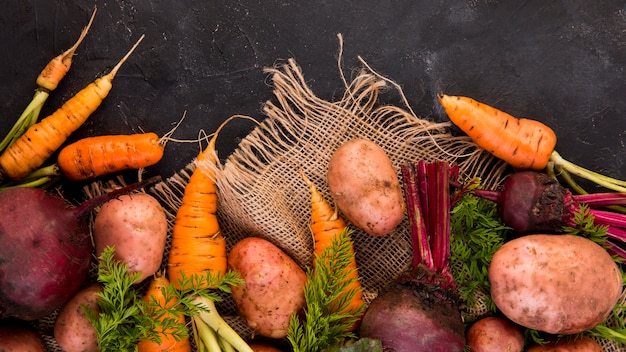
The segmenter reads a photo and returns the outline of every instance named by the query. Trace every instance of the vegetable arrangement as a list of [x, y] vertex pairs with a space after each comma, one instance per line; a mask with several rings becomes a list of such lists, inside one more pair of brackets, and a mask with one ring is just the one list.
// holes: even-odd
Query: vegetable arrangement
[[[94, 111], [111, 90], [113, 77], [142, 40], [143, 35], [109, 74], [93, 82], [53, 114], [30, 128], [16, 127], [0, 160], [3, 186], [19, 187], [0, 191], [0, 209], [4, 217], [0, 244], [9, 249], [0, 255], [0, 315], [30, 321], [56, 313], [54, 340], [66, 351], [85, 350], [192, 351], [257, 351], [277, 349], [263, 341], [288, 342], [292, 351], [347, 351], [370, 350], [426, 351], [499, 350], [537, 350], [568, 345], [598, 345], [588, 336], [600, 336], [626, 342], [626, 330], [602, 326], [606, 318], [614, 312], [624, 286], [624, 276], [611, 253], [626, 258], [619, 242], [626, 238], [624, 215], [600, 208], [625, 204], [623, 193], [573, 194], [550, 174], [571, 172], [621, 192], [624, 184], [572, 166], [555, 153], [556, 137], [549, 127], [528, 119], [519, 119], [469, 98], [440, 95], [440, 101], [450, 117], [480, 145], [517, 168], [534, 170], [513, 173], [499, 190], [485, 190], [472, 183], [459, 184], [457, 167], [442, 161], [407, 163], [401, 167], [401, 179], [382, 147], [362, 137], [339, 146], [328, 162], [326, 182], [334, 208], [302, 170], [301, 176], [310, 193], [313, 262], [301, 265], [268, 238], [251, 235], [229, 247], [220, 225], [217, 181], [219, 164], [215, 144], [223, 123], [197, 156], [172, 223], [159, 201], [143, 190], [160, 179], [154, 178], [96, 197], [75, 208], [42, 189], [23, 187], [43, 175], [61, 175], [71, 180], [85, 180], [128, 169], [140, 169], [160, 162], [169, 133], [160, 138], [154, 133], [91, 137], [62, 148], [54, 165], [43, 164]], [[407, 218], [411, 229], [413, 256], [411, 268], [369, 300], [363, 294], [364, 287], [353, 243], [351, 224], [372, 236], [385, 237]], [[493, 303], [488, 317], [475, 321], [464, 321], [463, 312], [472, 302], [474, 291], [485, 289]], [[251, 334], [242, 335], [222, 318], [216, 304], [226, 297], [230, 298]], [[45, 97], [57, 84], [38, 80], [37, 94], [21, 118], [36, 119]], [[75, 45], [60, 57], [68, 71], [72, 55], [88, 31], [88, 25]], [[86, 283], [88, 269], [96, 255], [98, 270], [96, 282]], [[61, 125], [69, 127], [48, 145], [49, 130]], [[28, 217], [33, 226], [26, 228], [10, 220], [17, 215]], [[89, 240], [86, 216], [96, 210], [92, 225], [93, 247]], [[499, 143], [490, 133], [503, 136]]]

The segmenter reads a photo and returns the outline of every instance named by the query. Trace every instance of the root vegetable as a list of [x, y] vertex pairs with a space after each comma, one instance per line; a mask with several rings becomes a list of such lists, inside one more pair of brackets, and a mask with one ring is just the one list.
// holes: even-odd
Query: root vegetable
[[278, 247], [266, 240], [254, 237], [248, 237], [236, 243], [233, 247], [228, 257], [228, 266], [244, 280], [244, 284], [232, 287], [232, 296], [240, 313], [256, 334], [271, 338], [284, 338], [287, 334], [291, 315], [302, 309], [305, 304], [304, 290], [307, 279], [306, 273], [299, 267], [297, 263]]
[[483, 318], [473, 323], [466, 332], [466, 343], [472, 352], [499, 352], [503, 351], [512, 352], [520, 352], [524, 351], [524, 336], [520, 328], [509, 320], [500, 317], [493, 316]]
[[443, 351], [450, 352], [463, 351], [465, 343], [464, 332], [465, 328], [458, 306], [458, 298], [449, 265], [450, 251], [450, 208], [449, 165], [444, 162], [427, 163], [421, 160], [417, 165], [403, 165], [402, 170], [413, 243], [414, 263], [411, 271], [401, 274], [397, 280], [388, 286], [372, 301], [363, 318], [360, 330], [360, 337], [380, 339], [384, 350], [397, 351], [426, 352]]
[[99, 312], [97, 301], [97, 293], [102, 292], [102, 286], [96, 282], [81, 289], [67, 302], [62, 307], [55, 322], [54, 329], [54, 336], [57, 343], [64, 352], [99, 352], [96, 331], [85, 314], [83, 306], [95, 312]]
[[607, 226], [608, 245], [612, 252], [626, 259], [626, 252], [616, 244], [620, 242], [626, 242], [626, 215], [597, 208], [601, 207], [626, 204], [626, 193], [604, 193], [581, 195], [573, 195], [570, 190], [560, 185], [557, 180], [544, 173], [528, 171], [511, 174], [504, 183], [500, 191], [474, 190], [475, 194], [496, 202], [498, 207], [498, 212], [504, 223], [511, 227], [517, 234], [538, 233], [561, 233], [565, 227], [577, 227], [575, 219], [582, 206], [588, 207], [589, 214], [593, 216], [595, 225]]
[[507, 242], [495, 253], [489, 268], [489, 278], [491, 286], [491, 295], [496, 306], [512, 321], [525, 327], [553, 334], [572, 334], [582, 332], [592, 328], [606, 319], [617, 302], [622, 292], [622, 278], [619, 268], [605, 249], [590, 240], [583, 237], [570, 235], [544, 235], [539, 234], [523, 236]]
[[5, 352], [46, 352], [46, 348], [42, 337], [34, 331], [28, 328], [20, 326], [10, 326], [4, 325], [0, 327], [0, 351]]
[[105, 203], [95, 217], [93, 228], [93, 233], [96, 255], [100, 255], [107, 246], [113, 246], [115, 250], [115, 258], [121, 260], [127, 264], [129, 273], [140, 272], [137, 284], [156, 273], [161, 265], [164, 253], [168, 231], [167, 217], [163, 208], [157, 199], [146, 193], [135, 193], [120, 196]]
[[17, 188], [0, 191], [0, 248], [4, 248], [0, 253], [0, 317], [13, 317], [25, 320], [34, 320], [47, 316], [64, 303], [78, 290], [87, 276], [91, 262], [93, 250], [85, 218], [96, 207], [113, 198], [156, 182], [160, 177], [155, 177], [99, 196], [74, 207], [66, 200], [38, 188]]
[[363, 139], [353, 139], [340, 146], [333, 154], [329, 162], [327, 176], [329, 189], [336, 205], [343, 213], [345, 217], [357, 227], [374, 236], [382, 236], [388, 234], [402, 221], [405, 210], [402, 189], [399, 183], [398, 177], [388, 156], [380, 146], [373, 142]]

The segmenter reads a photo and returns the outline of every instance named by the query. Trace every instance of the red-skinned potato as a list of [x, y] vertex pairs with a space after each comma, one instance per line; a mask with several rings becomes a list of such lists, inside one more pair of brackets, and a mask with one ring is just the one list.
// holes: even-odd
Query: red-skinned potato
[[46, 347], [42, 338], [39, 334], [32, 330], [21, 326], [14, 326], [2, 325], [0, 328], [0, 352], [46, 352]]
[[364, 139], [357, 138], [349, 141], [340, 146], [331, 156], [327, 172], [327, 180], [330, 192], [334, 201], [345, 217], [357, 227], [369, 234], [376, 236], [383, 236], [389, 233], [402, 221], [405, 211], [404, 199], [398, 176], [389, 157], [381, 147], [374, 142]]
[[538, 234], [520, 237], [506, 243], [494, 254], [489, 269], [489, 279], [491, 287], [491, 295], [495, 303], [505, 316], [514, 322], [525, 327], [554, 334], [575, 334], [592, 328], [606, 319], [617, 302], [622, 292], [622, 278], [619, 268], [605, 249], [587, 238], [571, 235], [546, 235]]
[[603, 351], [600, 345], [591, 338], [587, 336], [578, 337], [570, 339], [564, 338], [557, 341], [552, 341], [545, 344], [533, 344], [526, 349], [526, 352], [601, 352]]
[[307, 279], [306, 274], [298, 264], [278, 247], [266, 240], [255, 237], [248, 237], [235, 244], [228, 255], [228, 264], [230, 269], [238, 273], [243, 280], [243, 284], [232, 287], [232, 296], [240, 314], [246, 321], [248, 325], [256, 334], [270, 338], [279, 339], [287, 335], [289, 321], [292, 314], [301, 310], [305, 303], [304, 294], [304, 289]]
[[472, 352], [499, 352], [503, 351], [512, 352], [520, 352], [524, 351], [524, 336], [520, 328], [509, 320], [499, 317], [492, 316], [483, 318], [473, 323], [466, 331], [466, 343]]
[[135, 282], [138, 283], [155, 274], [161, 265], [165, 248], [168, 230], [167, 218], [164, 209], [157, 199], [147, 193], [136, 193], [123, 195], [104, 204], [97, 214], [93, 226], [93, 234], [96, 254], [99, 256], [107, 246], [115, 246], [115, 258], [125, 262], [128, 266], [129, 272], [141, 272], [141, 277]]
[[92, 311], [96, 312], [100, 311], [97, 301], [97, 293], [102, 292], [103, 288], [99, 283], [94, 283], [88, 285], [81, 289], [67, 302], [62, 307], [56, 319], [54, 327], [54, 336], [57, 343], [65, 352], [98, 352], [98, 343], [96, 331], [85, 315], [82, 306], [86, 307]]

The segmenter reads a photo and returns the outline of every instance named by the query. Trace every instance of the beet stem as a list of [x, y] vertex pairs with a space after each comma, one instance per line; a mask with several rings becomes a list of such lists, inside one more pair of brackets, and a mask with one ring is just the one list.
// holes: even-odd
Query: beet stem
[[430, 163], [421, 160], [414, 164], [406, 164], [402, 166], [402, 172], [414, 250], [414, 269], [421, 265], [438, 274], [436, 284], [444, 288], [451, 288], [455, 287], [450, 269], [450, 168], [447, 162], [437, 161]]
[[413, 269], [422, 264], [433, 270], [433, 264], [428, 243], [428, 234], [425, 225], [422, 207], [421, 208], [418, 181], [418, 171], [416, 165], [404, 165], [401, 169], [402, 171], [407, 209], [409, 216], [409, 221], [411, 232], [413, 252]]
[[83, 218], [87, 216], [90, 212], [98, 206], [121, 195], [129, 193], [142, 188], [147, 187], [162, 180], [160, 176], [155, 176], [144, 180], [140, 181], [124, 187], [113, 190], [96, 197], [90, 199], [82, 203], [74, 209], [74, 213], [76, 218]]

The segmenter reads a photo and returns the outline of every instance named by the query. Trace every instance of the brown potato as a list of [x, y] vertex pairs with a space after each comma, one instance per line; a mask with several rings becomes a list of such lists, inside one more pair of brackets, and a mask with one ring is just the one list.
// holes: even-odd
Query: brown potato
[[327, 173], [327, 179], [330, 192], [334, 201], [345, 217], [357, 227], [369, 234], [376, 236], [382, 236], [388, 234], [402, 221], [405, 211], [405, 206], [403, 194], [399, 179], [390, 159], [383, 149], [377, 144], [365, 139], [353, 139], [340, 146], [333, 154], [329, 162]]
[[587, 336], [583, 336], [573, 339], [561, 339], [555, 343], [554, 341], [544, 344], [533, 344], [526, 349], [526, 352], [601, 352], [603, 351], [600, 345], [591, 338]]
[[102, 286], [96, 282], [81, 289], [67, 302], [62, 307], [56, 319], [54, 327], [54, 336], [57, 343], [65, 352], [98, 352], [98, 342], [95, 330], [85, 315], [82, 307], [83, 305], [96, 312], [100, 312], [97, 302], [97, 293], [102, 292]]
[[0, 351], [5, 352], [46, 352], [46, 347], [42, 338], [38, 333], [25, 327], [19, 326], [12, 326], [4, 325], [0, 327]]
[[492, 298], [499, 309], [512, 321], [525, 327], [554, 334], [573, 334], [590, 329], [605, 320], [617, 302], [622, 292], [622, 277], [617, 265], [605, 249], [588, 239], [580, 236], [566, 235], [539, 235], [522, 236], [506, 243], [494, 254], [489, 270]]
[[503, 351], [514, 352], [520, 352], [524, 351], [524, 336], [520, 328], [509, 320], [493, 316], [483, 318], [473, 323], [466, 332], [466, 344], [470, 347], [470, 351], [475, 352], [499, 352]]
[[299, 267], [297, 263], [279, 248], [267, 240], [254, 237], [248, 237], [235, 244], [229, 254], [228, 260], [229, 268], [238, 273], [245, 283], [232, 288], [232, 296], [240, 314], [246, 321], [249, 327], [253, 329], [256, 334], [267, 337], [278, 339], [286, 336], [291, 315], [301, 309], [305, 305], [304, 290], [307, 279], [306, 273]]
[[138, 193], [134, 194], [123, 195], [104, 204], [96, 216], [93, 227], [93, 232], [96, 254], [99, 256], [107, 246], [115, 246], [115, 258], [127, 263], [129, 272], [141, 272], [141, 277], [136, 281], [138, 283], [153, 275], [160, 268], [163, 258], [168, 230], [168, 225], [165, 211], [157, 199], [147, 193]]

